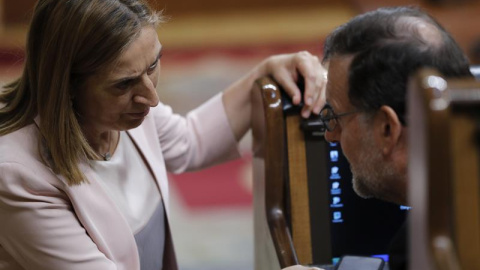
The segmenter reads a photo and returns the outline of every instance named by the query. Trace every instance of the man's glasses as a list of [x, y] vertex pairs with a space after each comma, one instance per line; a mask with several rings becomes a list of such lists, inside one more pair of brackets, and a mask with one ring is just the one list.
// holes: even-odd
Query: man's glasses
[[338, 118], [358, 112], [358, 110], [337, 114], [334, 111], [330, 104], [325, 104], [323, 108], [321, 110], [319, 116], [320, 120], [322, 121], [324, 126], [327, 131], [332, 132], [335, 128], [337, 126]]

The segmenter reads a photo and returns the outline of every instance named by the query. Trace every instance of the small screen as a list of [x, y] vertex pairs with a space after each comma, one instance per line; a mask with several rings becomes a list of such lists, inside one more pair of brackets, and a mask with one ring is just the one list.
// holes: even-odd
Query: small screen
[[321, 121], [313, 118], [302, 122], [301, 127], [305, 136], [305, 150], [306, 154], [311, 237], [313, 264], [318, 265], [336, 264], [342, 256], [351, 255], [376, 257], [388, 262], [388, 251], [390, 243], [400, 228], [404, 224], [409, 208], [376, 199], [365, 199], [358, 196], [353, 189], [352, 178], [349, 164], [343, 153], [339, 143], [329, 143], [325, 141]]
[[387, 252], [389, 243], [397, 231], [404, 221], [408, 207], [401, 206], [374, 199], [365, 199], [358, 196], [354, 191], [352, 185], [352, 176], [349, 164], [344, 156], [338, 143], [329, 143], [327, 148], [327, 177], [329, 198], [331, 241], [332, 244], [331, 249], [334, 264], [342, 255], [356, 255], [380, 257], [388, 262]]

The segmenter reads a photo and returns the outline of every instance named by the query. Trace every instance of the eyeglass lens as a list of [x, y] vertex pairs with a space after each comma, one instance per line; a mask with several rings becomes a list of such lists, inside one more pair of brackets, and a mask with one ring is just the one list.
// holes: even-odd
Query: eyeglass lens
[[336, 116], [330, 106], [326, 105], [320, 112], [320, 117], [324, 123], [325, 126], [328, 131], [332, 131], [335, 128]]

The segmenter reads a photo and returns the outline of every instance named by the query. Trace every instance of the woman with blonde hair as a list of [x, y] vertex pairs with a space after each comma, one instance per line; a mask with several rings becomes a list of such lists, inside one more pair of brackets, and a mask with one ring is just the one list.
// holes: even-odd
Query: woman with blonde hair
[[[21, 78], [3, 88], [0, 97], [0, 168], [0, 269], [129, 269], [177, 269], [169, 223], [167, 171], [176, 173], [203, 168], [238, 157], [237, 143], [250, 127], [250, 90], [255, 79], [270, 74], [282, 84], [295, 103], [305, 100], [303, 116], [318, 112], [322, 103], [319, 93], [324, 84], [322, 80], [324, 70], [316, 57], [304, 52], [269, 57], [232, 85], [183, 117], [173, 113], [171, 108], [159, 101], [156, 91], [162, 48], [155, 28], [163, 19], [162, 15], [153, 11], [142, 0], [39, 0], [35, 8], [27, 40], [25, 66]], [[295, 83], [300, 75], [305, 78], [306, 86], [303, 97]]]

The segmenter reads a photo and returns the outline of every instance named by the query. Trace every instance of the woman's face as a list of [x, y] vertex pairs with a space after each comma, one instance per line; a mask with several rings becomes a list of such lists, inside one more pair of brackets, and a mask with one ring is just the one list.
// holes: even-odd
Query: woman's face
[[160, 68], [161, 45], [154, 27], [146, 26], [142, 30], [137, 39], [130, 44], [115, 63], [104, 70], [90, 76], [76, 93], [74, 100], [78, 115], [79, 122], [87, 133], [99, 133], [111, 130], [126, 130], [134, 128], [140, 125], [149, 111], [150, 107], [155, 107], [159, 101], [156, 91], [156, 87]]

